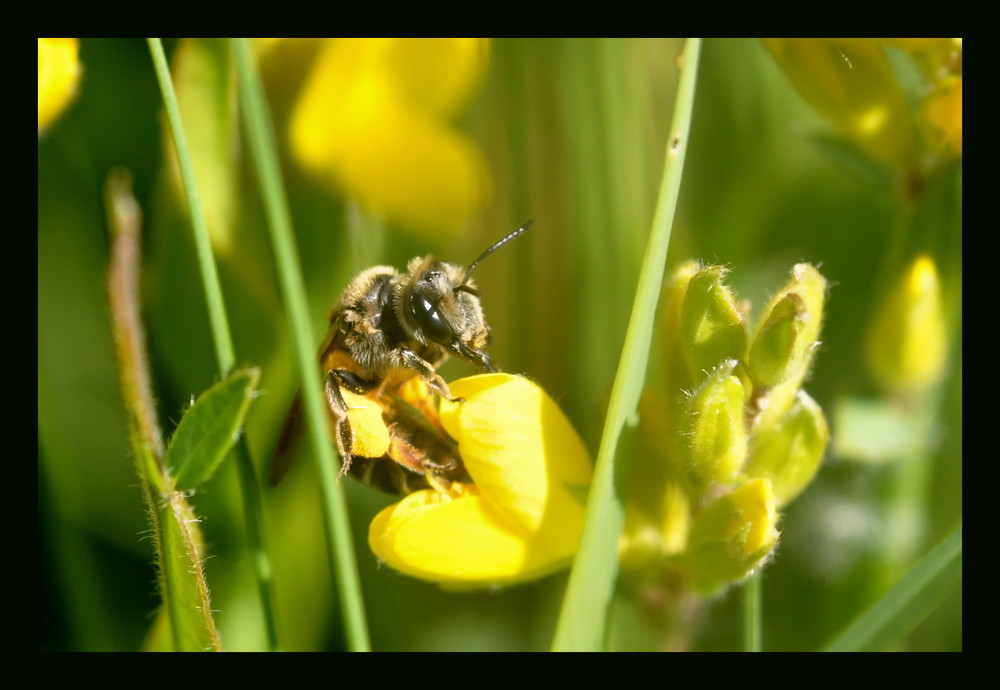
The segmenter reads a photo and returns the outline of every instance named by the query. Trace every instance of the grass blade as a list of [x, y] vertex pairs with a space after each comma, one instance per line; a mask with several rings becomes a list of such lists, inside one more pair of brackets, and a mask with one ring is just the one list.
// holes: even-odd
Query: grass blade
[[823, 651], [878, 651], [895, 641], [926, 617], [962, 580], [962, 526], [960, 525], [925, 556], [884, 596], [829, 643]]
[[265, 100], [253, 60], [248, 39], [237, 39], [235, 44], [239, 74], [241, 105], [246, 125], [247, 136], [260, 187], [286, 311], [289, 317], [297, 363], [302, 384], [302, 402], [305, 410], [310, 441], [318, 462], [325, 513], [326, 538], [340, 597], [349, 647], [355, 651], [367, 651], [370, 647], [368, 631], [348, 514], [327, 429], [327, 413], [322, 407], [320, 384], [315, 358], [316, 339], [309, 322], [309, 311], [289, 213]]
[[689, 136], [701, 39], [689, 39], [686, 44], [663, 176], [654, 220], [641, 270], [632, 312], [603, 430], [580, 548], [571, 572], [552, 647], [556, 651], [591, 651], [602, 649], [606, 620], [606, 611], [611, 602], [617, 574], [617, 542], [624, 520], [623, 502], [615, 491], [623, 472], [614, 463], [619, 438], [627, 418], [635, 413], [644, 382], [652, 337], [652, 328], [659, 296]]
[[[206, 297], [209, 317], [220, 376], [227, 376], [235, 364], [235, 355], [223, 298], [207, 228], [179, 110], [162, 44], [158, 38], [149, 38], [148, 42], [178, 160], [182, 183], [187, 198], [202, 282]], [[249, 547], [260, 596], [265, 628], [270, 649], [279, 650], [270, 560], [264, 540], [263, 515], [259, 484], [244, 436], [236, 446], [236, 456]]]

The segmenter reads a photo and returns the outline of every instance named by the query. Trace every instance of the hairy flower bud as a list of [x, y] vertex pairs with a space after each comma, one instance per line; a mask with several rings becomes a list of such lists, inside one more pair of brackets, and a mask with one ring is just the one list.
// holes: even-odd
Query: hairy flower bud
[[738, 363], [734, 360], [727, 360], [712, 371], [707, 379], [682, 405], [680, 429], [686, 471], [696, 486], [705, 486], [715, 483], [728, 483], [735, 480], [745, 460], [747, 451], [747, 436], [744, 425], [744, 387], [739, 378], [732, 373]]

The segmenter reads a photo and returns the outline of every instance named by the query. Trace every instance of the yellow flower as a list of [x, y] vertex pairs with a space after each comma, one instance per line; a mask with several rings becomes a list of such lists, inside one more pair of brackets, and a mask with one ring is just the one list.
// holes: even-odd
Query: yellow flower
[[450, 384], [452, 394], [465, 399], [460, 403], [441, 402], [441, 423], [457, 443], [464, 463], [474, 484], [453, 484], [446, 490], [418, 490], [376, 515], [369, 529], [369, 543], [373, 552], [388, 565], [406, 574], [454, 587], [467, 588], [509, 584], [538, 577], [567, 565], [576, 550], [584, 522], [586, 490], [591, 480], [592, 462], [584, 444], [554, 401], [538, 386], [526, 378], [504, 374], [488, 374], [461, 379]]
[[79, 44], [76, 38], [38, 38], [38, 131], [39, 135], [55, 121], [75, 96], [82, 71], [78, 59]]
[[921, 122], [926, 138], [934, 149], [948, 155], [962, 156], [962, 75], [956, 75], [947, 78], [938, 83], [925, 99], [921, 111]]
[[887, 390], [907, 394], [914, 394], [924, 391], [941, 377], [946, 362], [948, 345], [943, 311], [940, 282], [935, 262], [928, 256], [920, 254], [887, 292], [869, 328], [867, 343], [868, 363], [878, 383]]
[[892, 166], [905, 167], [910, 163], [913, 152], [913, 126], [907, 103], [887, 57], [875, 41], [855, 39], [764, 38], [764, 44], [794, 86], [810, 105], [863, 151]]
[[488, 43], [478, 39], [336, 39], [324, 43], [294, 111], [291, 126], [291, 142], [294, 153], [306, 169], [332, 180], [344, 193], [368, 209], [406, 228], [446, 235], [454, 235], [484, 206], [490, 184], [482, 153], [473, 141], [452, 127], [448, 122], [479, 82], [486, 65]]

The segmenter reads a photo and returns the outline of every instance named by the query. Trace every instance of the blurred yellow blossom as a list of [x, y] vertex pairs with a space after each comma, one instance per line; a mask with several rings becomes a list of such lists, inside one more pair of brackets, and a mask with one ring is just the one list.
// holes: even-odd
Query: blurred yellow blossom
[[955, 75], [942, 80], [925, 98], [921, 113], [921, 122], [928, 142], [936, 151], [949, 155], [962, 156], [962, 75]]
[[448, 488], [417, 491], [379, 513], [370, 525], [369, 544], [375, 554], [390, 566], [406, 574], [458, 588], [504, 585], [541, 576], [568, 564], [576, 550], [583, 527], [586, 491], [591, 481], [592, 463], [584, 444], [556, 404], [541, 388], [526, 378], [504, 374], [488, 374], [461, 379], [450, 384], [453, 395], [464, 398], [464, 402], [441, 401], [441, 423], [455, 440], [473, 483], [454, 483]]
[[293, 153], [305, 168], [332, 181], [348, 196], [367, 209], [408, 229], [448, 236], [459, 232], [482, 208], [489, 193], [488, 171], [481, 151], [469, 137], [455, 129], [449, 120], [469, 97], [486, 70], [489, 43], [482, 39], [331, 39], [323, 43], [294, 110], [290, 130]]
[[39, 136], [53, 123], [75, 97], [82, 72], [78, 57], [79, 47], [78, 40], [74, 38], [38, 38], [38, 132]]
[[869, 365], [877, 381], [888, 390], [901, 393], [913, 393], [921, 391], [936, 381], [943, 371], [947, 352], [947, 343], [941, 296], [940, 282], [934, 261], [929, 256], [921, 255], [916, 258], [885, 295], [868, 331], [867, 350]]
[[806, 38], [764, 38], [765, 45], [801, 95], [845, 136], [855, 142], [863, 151], [884, 162], [898, 168], [904, 168], [911, 162], [913, 139], [912, 123], [906, 101], [887, 58], [880, 46], [871, 40]]

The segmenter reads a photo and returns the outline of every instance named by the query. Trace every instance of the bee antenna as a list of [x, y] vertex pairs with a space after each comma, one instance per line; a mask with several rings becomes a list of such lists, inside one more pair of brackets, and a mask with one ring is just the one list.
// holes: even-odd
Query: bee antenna
[[528, 228], [533, 224], [533, 219], [528, 219], [522, 225], [512, 232], [495, 243], [483, 252], [466, 270], [465, 277], [462, 283], [457, 289], [463, 288], [474, 270], [485, 258], [504, 245], [522, 234]]

